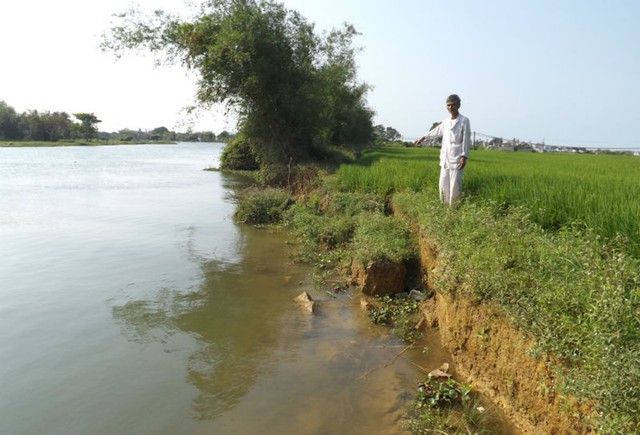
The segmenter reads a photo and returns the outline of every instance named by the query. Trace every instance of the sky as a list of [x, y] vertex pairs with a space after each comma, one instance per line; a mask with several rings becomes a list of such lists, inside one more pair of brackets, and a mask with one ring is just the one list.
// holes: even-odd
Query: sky
[[[598, 148], [640, 148], [640, 138], [635, 129], [640, 125], [640, 25], [640, 2], [636, 0], [482, 0], [282, 0], [287, 7], [298, 11], [323, 32], [350, 22], [360, 34], [354, 44], [362, 49], [357, 58], [359, 80], [372, 86], [366, 101], [375, 114], [374, 122], [397, 129], [407, 141], [420, 137], [430, 126], [446, 117], [445, 99], [450, 93], [457, 93], [462, 99], [461, 113], [470, 118], [472, 130], [480, 134], [549, 144]], [[94, 113], [101, 120], [100, 131], [117, 131], [124, 128], [148, 130], [161, 126], [177, 131], [193, 130], [234, 131], [236, 121], [219, 109], [189, 115], [184, 108], [194, 103], [196, 75], [179, 67], [155, 67], [151, 57], [134, 52], [119, 60], [98, 50], [102, 34], [108, 30], [113, 15], [137, 4], [144, 12], [158, 9], [187, 15], [189, 11], [183, 0], [120, 0], [98, 1], [76, 0], [8, 0], [0, 3], [0, 98], [19, 112], [30, 110]]]

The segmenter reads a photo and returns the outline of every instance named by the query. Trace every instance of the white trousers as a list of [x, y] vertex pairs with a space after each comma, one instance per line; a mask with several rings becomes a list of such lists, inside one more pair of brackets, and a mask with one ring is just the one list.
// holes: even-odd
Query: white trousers
[[456, 168], [446, 168], [442, 167], [440, 172], [439, 185], [440, 198], [444, 204], [451, 205], [460, 197], [462, 190], [462, 177], [463, 171]]

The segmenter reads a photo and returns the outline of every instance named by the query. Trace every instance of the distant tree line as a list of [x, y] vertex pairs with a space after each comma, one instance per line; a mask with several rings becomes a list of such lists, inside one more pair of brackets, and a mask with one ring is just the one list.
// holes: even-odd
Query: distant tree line
[[389, 126], [385, 127], [384, 125], [378, 124], [373, 127], [373, 133], [377, 143], [387, 143], [401, 141], [402, 137], [401, 133], [394, 128]]
[[172, 131], [163, 126], [149, 131], [141, 130], [123, 129], [116, 132], [99, 132], [99, 139], [104, 140], [110, 140], [135, 143], [148, 142], [227, 142], [233, 138], [235, 134], [225, 131], [223, 131], [217, 135], [213, 132], [209, 131], [202, 131], [198, 132], [194, 131], [180, 132]]
[[0, 100], [0, 140], [31, 141], [56, 141], [74, 139], [92, 139], [97, 137], [98, 130], [96, 126], [100, 121], [93, 113], [78, 113], [72, 114], [78, 122], [74, 122], [69, 114], [65, 112], [56, 112], [31, 110], [20, 114], [11, 106]]
[[53, 142], [78, 139], [87, 140], [110, 140], [126, 142], [161, 141], [182, 141], [225, 142], [234, 136], [231, 133], [224, 131], [217, 135], [212, 132], [193, 132], [179, 133], [171, 131], [165, 127], [159, 127], [150, 131], [123, 129], [117, 132], [100, 132], [97, 126], [101, 121], [92, 113], [75, 113], [71, 115], [65, 112], [57, 112], [30, 110], [23, 113], [19, 113], [4, 101], [0, 100], [0, 141], [36, 141]]

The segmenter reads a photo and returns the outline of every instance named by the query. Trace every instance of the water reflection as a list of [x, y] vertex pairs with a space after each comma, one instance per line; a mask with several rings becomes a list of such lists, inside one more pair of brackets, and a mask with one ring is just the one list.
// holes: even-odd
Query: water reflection
[[307, 268], [291, 263], [287, 256], [281, 238], [262, 230], [243, 228], [239, 255], [240, 261], [236, 263], [200, 259], [202, 275], [200, 287], [193, 291], [164, 288], [151, 300], [135, 300], [112, 308], [113, 317], [120, 323], [124, 334], [130, 341], [145, 343], [153, 341], [163, 343], [169, 352], [169, 337], [175, 334], [187, 334], [197, 342], [197, 347], [188, 355], [186, 380], [200, 391], [192, 403], [197, 419], [214, 419], [237, 404], [247, 393], [260, 375], [272, 370], [275, 363], [274, 350], [292, 344], [283, 342], [285, 315], [294, 312], [293, 297], [301, 291], [301, 284], [307, 277]]

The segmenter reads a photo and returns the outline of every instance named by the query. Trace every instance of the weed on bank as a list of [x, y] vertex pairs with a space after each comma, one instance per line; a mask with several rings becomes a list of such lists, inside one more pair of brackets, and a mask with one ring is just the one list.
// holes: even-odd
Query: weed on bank
[[332, 195], [326, 194], [318, 196], [311, 195], [307, 202], [299, 202], [290, 208], [284, 216], [284, 223], [300, 244], [299, 257], [315, 264], [332, 261], [336, 268], [345, 267], [352, 261], [358, 261], [365, 266], [369, 261], [384, 260], [399, 262], [415, 256], [415, 240], [412, 236], [408, 225], [386, 214], [385, 199], [377, 195], [343, 192]]

